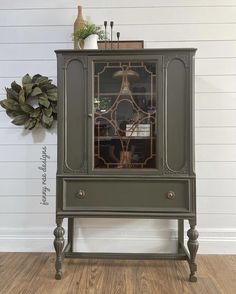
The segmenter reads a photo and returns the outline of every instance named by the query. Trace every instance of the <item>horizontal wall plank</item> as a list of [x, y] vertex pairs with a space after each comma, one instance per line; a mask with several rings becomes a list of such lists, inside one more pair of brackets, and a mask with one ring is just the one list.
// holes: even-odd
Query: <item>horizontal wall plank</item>
[[33, 60], [35, 61], [29, 61], [23, 60], [25, 61], [0, 61], [0, 77], [11, 77], [13, 71], [12, 70], [14, 67], [14, 74], [16, 77], [25, 75], [27, 73], [31, 75], [33, 75], [39, 73], [42, 75], [51, 76], [56, 76], [56, 61], [46, 61], [48, 60], [42, 61]]
[[221, 58], [216, 59], [210, 58], [212, 59], [197, 59], [195, 63], [196, 64], [195, 71], [196, 75], [235, 75], [236, 73], [236, 58]]
[[[28, 178], [37, 179], [42, 177], [42, 170], [38, 169], [43, 165], [39, 162], [1, 162], [0, 177], [0, 178], [4, 178], [8, 179], [12, 178], [21, 179], [26, 179]], [[47, 178], [55, 178], [56, 172], [56, 162], [48, 162], [47, 164], [47, 168], [46, 172]]]
[[230, 254], [234, 255], [235, 253], [235, 249], [234, 249], [236, 246], [235, 236], [231, 237], [227, 237], [218, 236], [220, 237], [208, 238], [206, 237], [201, 239], [201, 245], [199, 250], [199, 254], [211, 254], [232, 255]]
[[23, 126], [22, 128], [12, 127], [14, 128], [6, 129], [0, 129], [0, 138], [2, 138], [0, 141], [0, 145], [9, 145], [14, 144], [12, 145], [39, 144], [39, 145], [46, 144], [57, 144], [56, 128], [53, 128], [49, 130], [46, 130], [41, 128], [30, 131], [24, 130]]
[[[83, 14], [84, 18], [102, 26], [104, 19], [104, 15], [108, 15], [110, 19], [113, 19], [115, 24], [160, 24], [177, 23], [175, 24], [184, 23], [231, 23], [236, 22], [236, 7], [219, 7], [215, 6], [210, 9], [207, 7], [155, 7], [134, 7], [105, 8], [100, 8], [98, 13], [97, 7], [88, 9], [84, 8]], [[50, 9], [18, 10], [12, 10], [5, 14], [5, 10], [0, 10], [0, 26], [21, 26], [28, 25], [26, 26], [45, 25], [73, 25], [77, 15], [77, 8], [71, 9], [56, 9], [54, 10]], [[137, 18], [137, 15], [142, 15], [142, 18]], [[180, 19], [179, 15], [183, 16]], [[135, 14], [133, 12], [135, 8]]]
[[[41, 178], [35, 179], [7, 179], [1, 178], [0, 181], [0, 197], [3, 196], [24, 196], [29, 197], [42, 196], [42, 182]], [[50, 196], [55, 196], [56, 194], [56, 180], [54, 179], [47, 179], [46, 183], [49, 190], [47, 191], [47, 195]]]
[[[212, 7], [219, 6], [235, 6], [235, 0], [198, 0], [197, 2], [194, 0], [149, 0], [144, 3], [143, 1], [139, 0], [134, 1], [132, 0], [120, 0], [118, 6], [117, 2], [110, 1], [104, 0], [99, 0], [99, 6], [97, 0], [80, 0], [79, 4], [85, 7], [89, 7], [93, 8], [95, 7], [98, 9], [104, 7], [112, 7], [116, 8], [121, 7], [130, 7], [161, 6], [165, 7], [174, 6], [172, 7], [181, 6], [214, 6]], [[47, 8], [59, 9], [62, 8], [75, 8], [78, 4], [78, 0], [59, 0], [55, 1], [41, 0], [37, 0], [31, 1], [27, 0], [19, 0], [14, 3], [10, 1], [5, 0], [1, 0], [1, 9], [21, 9], [40, 8], [38, 9]]]
[[232, 144], [236, 144], [236, 128], [197, 128], [195, 131], [196, 138], [195, 141], [197, 145], [200, 144], [219, 144], [223, 145]]
[[236, 179], [236, 163], [234, 162], [209, 162], [211, 163], [205, 162], [197, 162], [196, 165], [196, 172], [199, 178], [220, 178], [218, 179], [231, 178]]
[[[71, 42], [72, 38], [71, 33], [72, 35], [72, 25], [71, 27], [67, 26], [56, 26], [58, 27], [53, 26], [49, 27], [45, 26], [40, 26], [42, 27], [0, 27], [0, 33], [2, 37], [0, 43], [36, 43], [54, 42], [59, 43], [63, 41], [64, 42]], [[8, 36], [4, 35], [8, 33]]]
[[209, 162], [214, 161], [223, 161], [221, 162], [228, 161], [235, 161], [236, 163], [236, 146], [234, 145], [198, 145], [195, 147], [196, 155], [196, 161], [205, 161]]
[[[38, 228], [48, 229], [53, 226], [55, 226], [55, 215], [53, 214], [38, 214], [34, 213], [28, 214], [21, 213], [23, 214], [8, 213], [10, 214], [0, 214], [0, 219], [1, 227], [2, 229], [6, 228], [10, 228], [18, 230], [27, 230], [35, 228], [40, 229]], [[65, 225], [65, 221], [64, 220], [63, 225]]]
[[56, 162], [57, 158], [57, 150], [56, 145], [23, 145], [21, 146], [7, 145], [1, 146], [0, 144], [0, 162], [5, 161], [16, 161], [14, 162], [21, 161], [25, 162], [32, 161], [41, 161], [42, 159], [42, 151], [43, 153], [46, 148], [47, 162], [52, 161]]
[[[131, 7], [129, 8], [121, 7], [117, 9], [109, 8], [104, 9], [100, 8], [99, 13], [97, 13], [97, 9], [84, 9], [84, 15], [87, 19], [92, 21], [98, 24], [103, 24], [104, 15], [109, 15], [110, 19], [114, 20], [115, 24], [168, 24], [173, 23], [178, 24], [185, 23], [189, 24], [194, 23], [206, 23], [204, 24], [213, 23], [232, 23], [236, 21], [236, 7], [217, 7], [217, 6], [209, 8], [210, 7], [182, 7], [177, 7], [137, 7], [135, 8]], [[66, 24], [70, 25], [74, 20], [74, 10], [72, 10], [68, 17], [69, 19], [68, 23], [66, 22], [68, 19], [63, 20]], [[142, 18], [137, 18], [137, 15], [142, 15]], [[14, 20], [11, 21], [14, 23]], [[179, 17], [181, 14], [181, 18]]]
[[195, 96], [195, 107], [197, 110], [202, 109], [236, 109], [236, 92], [234, 93], [196, 93]]
[[[116, 25], [116, 31], [120, 31], [122, 35], [122, 39], [129, 39], [133, 40], [140, 39], [140, 36], [145, 36], [145, 41], [171, 41], [186, 40], [190, 41], [203, 40], [229, 40], [236, 41], [236, 24], [211, 24], [207, 25], [201, 24], [189, 24], [186, 30], [186, 25], [182, 24], [177, 26], [173, 24], [173, 29], [170, 28], [170, 25], [162, 25], [161, 30], [156, 28], [160, 26], [150, 25], [142, 25], [137, 24], [133, 25]], [[72, 25], [70, 26], [52, 26], [18, 27], [0, 27], [0, 32], [1, 38], [0, 43], [23, 43], [30, 42], [34, 43], [49, 42], [56, 42], [56, 43], [64, 41], [69, 42], [71, 41]]]
[[214, 127], [236, 127], [236, 109], [234, 110], [202, 110], [196, 111], [195, 115], [196, 119], [196, 127], [207, 127], [205, 126]]
[[0, 248], [1, 252], [52, 252], [54, 251], [53, 246], [53, 238], [46, 237], [44, 236], [36, 237], [32, 237], [26, 238], [26, 236], [19, 237], [15, 236], [0, 236], [1, 243]]
[[196, 56], [196, 60], [200, 58], [224, 58], [235, 57], [236, 55], [236, 41], [222, 41], [224, 40], [218, 41], [200, 40], [195, 42], [193, 41], [185, 41], [181, 40], [177, 41], [170, 41], [166, 40], [168, 41], [146, 41], [145, 44], [145, 48], [181, 48], [185, 47], [190, 48], [197, 48]]
[[197, 202], [197, 211], [200, 213], [207, 213], [205, 214], [212, 213], [216, 213], [231, 214], [235, 214], [236, 212], [236, 197], [198, 197]]
[[[199, 214], [197, 217], [197, 226], [200, 228], [207, 228], [205, 229], [212, 228], [218, 228], [218, 229], [222, 228], [234, 229], [235, 231], [236, 223], [236, 214], [220, 214], [222, 213], [217, 214], [217, 216], [214, 214], [209, 214], [205, 213], [207, 214]], [[185, 227], [188, 228], [188, 226]]]
[[41, 197], [27, 197], [23, 196], [19, 197], [15, 196], [17, 197], [1, 197], [1, 201], [5, 202], [4, 203], [4, 207], [2, 204], [0, 207], [0, 213], [15, 213], [13, 212], [20, 213], [53, 213], [55, 210], [55, 197], [50, 197], [50, 200], [47, 198], [49, 205], [45, 205], [39, 204], [43, 201]]
[[220, 197], [225, 195], [226, 196], [231, 196], [235, 197], [236, 195], [236, 183], [235, 179], [199, 179], [198, 173], [197, 175], [197, 194], [199, 197], [204, 196], [218, 196]]
[[54, 50], [59, 49], [73, 49], [73, 43], [71, 42], [67, 43], [61, 42], [63, 43], [56, 43], [52, 44], [48, 43], [34, 44], [1, 44], [0, 49], [0, 59], [3, 60], [22, 60], [24, 63], [24, 60], [40, 60], [44, 61], [46, 59], [55, 59], [56, 57]]
[[215, 92], [219, 93], [224, 92], [236, 92], [236, 76], [197, 76], [195, 79], [196, 82], [195, 87], [196, 92]]

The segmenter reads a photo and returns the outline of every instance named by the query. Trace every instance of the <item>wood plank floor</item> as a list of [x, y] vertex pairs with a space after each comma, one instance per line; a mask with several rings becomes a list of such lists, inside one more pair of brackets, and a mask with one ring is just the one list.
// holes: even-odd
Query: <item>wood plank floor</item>
[[84, 294], [165, 294], [183, 294], [188, 293], [195, 294], [236, 294], [236, 256], [198, 256], [198, 283], [188, 283], [189, 268], [186, 261], [171, 261], [153, 260], [149, 261], [125, 260], [92, 260], [65, 259], [63, 269], [63, 278], [59, 281], [54, 280], [54, 254], [50, 253], [0, 253], [0, 294], [14, 294], [23, 293], [42, 294], [46, 293], [51, 294], [69, 293]]

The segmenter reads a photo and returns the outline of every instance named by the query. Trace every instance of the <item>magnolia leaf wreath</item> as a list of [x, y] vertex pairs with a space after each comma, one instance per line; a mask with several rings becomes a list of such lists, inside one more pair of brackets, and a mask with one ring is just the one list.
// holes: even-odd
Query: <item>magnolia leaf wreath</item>
[[11, 88], [6, 88], [6, 93], [7, 99], [1, 100], [0, 103], [1, 106], [6, 109], [6, 112], [9, 117], [13, 118], [12, 123], [16, 125], [24, 125], [25, 129], [31, 130], [41, 125], [42, 127], [49, 128], [53, 125], [53, 121], [57, 119], [57, 87], [51, 83], [51, 80], [44, 76], [37, 74], [32, 77], [27, 73], [22, 79], [22, 86], [18, 84], [14, 80], [11, 84]]

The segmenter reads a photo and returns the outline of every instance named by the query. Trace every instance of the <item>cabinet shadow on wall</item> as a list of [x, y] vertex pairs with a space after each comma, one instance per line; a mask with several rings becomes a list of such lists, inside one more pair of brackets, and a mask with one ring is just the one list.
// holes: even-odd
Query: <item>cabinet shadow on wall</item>
[[53, 122], [53, 124], [51, 128], [49, 129], [47, 129], [40, 127], [36, 129], [30, 130], [23, 129], [21, 134], [23, 137], [26, 136], [32, 136], [33, 142], [36, 143], [48, 143], [44, 140], [46, 140], [47, 134], [48, 133], [52, 136], [57, 134], [57, 122]]

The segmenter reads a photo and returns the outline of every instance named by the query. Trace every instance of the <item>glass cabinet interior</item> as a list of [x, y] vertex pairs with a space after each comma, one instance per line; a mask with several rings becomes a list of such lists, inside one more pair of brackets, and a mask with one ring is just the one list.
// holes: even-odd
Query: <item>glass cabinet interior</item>
[[158, 94], [157, 89], [157, 63], [153, 61], [121, 61], [116, 62], [94, 61], [93, 66], [93, 146], [94, 150], [93, 169], [156, 169], [158, 160], [157, 151], [158, 130], [157, 117]]

